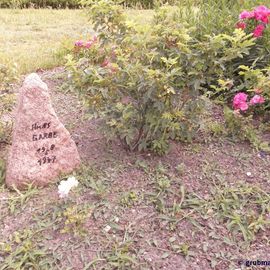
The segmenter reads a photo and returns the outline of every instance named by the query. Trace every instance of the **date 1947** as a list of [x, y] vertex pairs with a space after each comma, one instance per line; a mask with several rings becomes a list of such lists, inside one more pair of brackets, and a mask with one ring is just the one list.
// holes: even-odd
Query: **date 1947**
[[51, 163], [55, 163], [56, 159], [56, 156], [52, 156], [50, 157], [44, 157], [38, 160], [39, 165], [47, 164]]

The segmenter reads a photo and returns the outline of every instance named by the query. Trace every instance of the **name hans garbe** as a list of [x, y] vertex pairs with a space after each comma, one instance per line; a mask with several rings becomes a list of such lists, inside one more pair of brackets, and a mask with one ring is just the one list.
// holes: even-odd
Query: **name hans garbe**
[[[57, 132], [55, 131], [47, 132], [45, 131], [38, 134], [34, 134], [32, 135], [32, 139], [33, 141], [37, 141], [47, 139], [57, 138]], [[32, 124], [31, 130], [34, 131], [45, 130], [50, 128], [51, 126], [51, 122], [46, 122], [42, 124], [40, 124], [36, 123]]]

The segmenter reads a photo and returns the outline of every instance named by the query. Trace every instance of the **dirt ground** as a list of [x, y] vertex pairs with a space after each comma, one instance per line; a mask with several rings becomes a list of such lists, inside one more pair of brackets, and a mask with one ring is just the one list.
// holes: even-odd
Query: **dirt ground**
[[[43, 80], [48, 84], [55, 109], [59, 117], [71, 134], [76, 143], [84, 165], [74, 174], [80, 183], [67, 200], [59, 200], [56, 184], [40, 190], [32, 188], [22, 193], [11, 192], [2, 185], [0, 189], [0, 269], [154, 269], [179, 270], [192, 269], [196, 270], [259, 269], [268, 269], [267, 266], [248, 266], [252, 260], [270, 261], [270, 186], [270, 156], [266, 153], [257, 151], [245, 142], [235, 142], [225, 138], [216, 138], [200, 139], [191, 144], [173, 142], [169, 153], [165, 156], [161, 157], [148, 153], [132, 153], [124, 151], [117, 141], [109, 142], [98, 129], [102, 124], [100, 120], [90, 119], [76, 95], [63, 88], [63, 68], [58, 68], [40, 73]], [[1, 145], [1, 156], [6, 158], [8, 146]]]

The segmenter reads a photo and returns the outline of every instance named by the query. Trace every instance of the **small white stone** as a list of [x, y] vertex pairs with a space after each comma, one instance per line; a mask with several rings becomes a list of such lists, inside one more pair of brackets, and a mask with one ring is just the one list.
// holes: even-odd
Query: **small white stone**
[[249, 178], [250, 177], [252, 176], [251, 172], [247, 172], [246, 174]]
[[108, 225], [106, 226], [105, 226], [104, 230], [105, 232], [109, 232], [111, 229], [112, 228]]

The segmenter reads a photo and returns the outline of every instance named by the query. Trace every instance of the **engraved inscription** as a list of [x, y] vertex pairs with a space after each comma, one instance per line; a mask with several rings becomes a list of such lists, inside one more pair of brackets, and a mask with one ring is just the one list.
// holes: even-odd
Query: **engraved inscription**
[[48, 163], [55, 163], [56, 159], [56, 156], [54, 156], [48, 157], [46, 156], [38, 160], [39, 165], [42, 165]]
[[43, 154], [48, 155], [49, 152], [54, 150], [55, 149], [55, 145], [53, 144], [48, 148], [43, 146], [43, 147], [37, 149], [37, 152]]
[[[37, 122], [31, 125], [31, 131], [35, 132], [38, 131], [42, 131], [38, 134], [34, 133], [32, 135], [32, 141], [41, 141], [46, 139], [50, 139], [57, 138], [57, 133], [58, 132], [47, 130], [51, 128], [51, 122], [45, 122], [41, 124]], [[56, 159], [56, 155], [53, 155], [53, 151], [55, 150], [56, 146], [55, 144], [51, 144], [50, 146], [41, 146], [36, 150], [40, 157], [38, 161], [37, 161], [40, 166], [44, 164], [46, 164], [55, 163]]]
[[32, 124], [32, 126], [31, 130], [35, 131], [36, 130], [50, 128], [51, 124], [51, 122], [44, 122], [46, 123], [42, 123], [41, 125], [37, 123]]
[[37, 141], [47, 139], [57, 138], [57, 132], [55, 131], [51, 132], [46, 132], [39, 134], [33, 134], [32, 139], [33, 141]]

